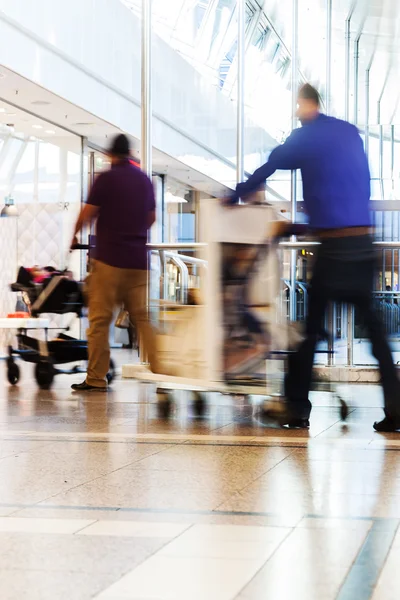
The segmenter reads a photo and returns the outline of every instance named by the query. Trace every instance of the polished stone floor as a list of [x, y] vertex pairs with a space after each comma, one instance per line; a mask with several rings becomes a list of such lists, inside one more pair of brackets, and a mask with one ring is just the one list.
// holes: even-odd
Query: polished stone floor
[[51, 392], [38, 392], [28, 365], [18, 388], [11, 389], [0, 380], [0, 600], [218, 600], [398, 600], [400, 596], [400, 434], [382, 435], [373, 432], [372, 422], [381, 416], [381, 391], [375, 386], [343, 387], [340, 391], [350, 401], [352, 413], [345, 427], [340, 423], [336, 399], [328, 392], [315, 392], [311, 431], [290, 431], [267, 427], [253, 418], [254, 407], [243, 399], [210, 395], [206, 418], [196, 419], [183, 391], [176, 396], [176, 410], [169, 421], [158, 419], [153, 388], [130, 381], [117, 380], [110, 395], [71, 395], [72, 377], [58, 377]]

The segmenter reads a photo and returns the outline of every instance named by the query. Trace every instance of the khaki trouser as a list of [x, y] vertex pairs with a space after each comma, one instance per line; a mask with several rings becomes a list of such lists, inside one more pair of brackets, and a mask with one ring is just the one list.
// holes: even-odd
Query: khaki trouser
[[138, 337], [150, 364], [151, 369], [156, 372], [155, 339], [155, 334], [148, 320], [147, 305], [147, 270], [123, 269], [110, 266], [98, 261], [92, 261], [91, 270], [88, 283], [89, 328], [87, 333], [89, 360], [86, 382], [91, 386], [104, 387], [110, 363], [109, 329], [113, 319], [115, 309], [123, 305], [129, 313], [131, 319], [135, 325]]

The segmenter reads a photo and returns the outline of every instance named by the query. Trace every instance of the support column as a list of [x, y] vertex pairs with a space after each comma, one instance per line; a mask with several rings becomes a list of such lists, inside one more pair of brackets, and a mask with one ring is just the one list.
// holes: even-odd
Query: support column
[[[87, 184], [87, 190], [91, 189], [94, 183], [95, 179], [95, 152], [96, 151], [92, 150], [89, 153], [88, 159], [89, 167], [89, 171], [87, 175], [88, 179]], [[94, 235], [96, 226], [93, 222], [90, 229], [90, 235]]]
[[[152, 70], [151, 61], [152, 39], [151, 31], [152, 17], [152, 0], [142, 0], [142, 17], [141, 40], [141, 169], [152, 179], [152, 95], [151, 76]], [[139, 346], [140, 362], [146, 362], [146, 357], [141, 343], [139, 339]], [[149, 305], [149, 298], [150, 278], [149, 276], [147, 287], [147, 305]]]
[[[80, 199], [81, 207], [86, 200], [88, 191], [88, 146], [86, 137], [81, 137], [80, 169]], [[81, 281], [87, 278], [87, 256], [85, 252], [80, 252], [80, 269]], [[80, 339], [85, 339], [85, 334], [83, 322], [83, 319], [79, 319], [79, 335]], [[79, 240], [81, 243], [85, 242], [82, 231], [81, 231]], [[34, 169], [37, 173], [38, 170]]]
[[[332, 62], [331, 58], [332, 42], [332, 0], [326, 0], [326, 12], [327, 10], [326, 19], [326, 111], [329, 115], [331, 107], [331, 72]], [[334, 341], [336, 333], [336, 306], [332, 301], [328, 308], [328, 330], [329, 334], [328, 345], [328, 366], [334, 366]]]
[[370, 76], [371, 62], [370, 62], [365, 72], [365, 151], [368, 158], [369, 152], [369, 125], [370, 103], [369, 89], [370, 83]]
[[[296, 114], [297, 110], [298, 80], [298, 0], [292, 0], [292, 52], [291, 75], [292, 107], [292, 129], [297, 128], [297, 118]], [[296, 283], [297, 261], [297, 250], [293, 248], [290, 252], [290, 296], [289, 313], [291, 321], [296, 321], [297, 314], [296, 297]], [[291, 178], [291, 214], [292, 222], [296, 222], [297, 202], [297, 175], [296, 171], [292, 171]], [[291, 241], [296, 241], [295, 236], [292, 236]]]
[[[88, 150], [87, 138], [82, 136], [81, 141], [80, 170], [80, 202], [82, 206], [86, 200], [88, 192], [89, 187], [88, 158], [89, 155]], [[82, 281], [86, 276], [86, 257], [84, 252], [81, 252], [81, 263], [80, 268]], [[80, 231], [80, 243], [87, 243], [85, 236], [88, 232]]]
[[394, 155], [395, 133], [394, 126], [395, 125], [391, 124], [390, 129], [390, 134], [391, 156], [391, 178], [392, 198], [394, 198], [394, 192], [395, 188], [394, 181]]
[[332, 0], [327, 0], [326, 7], [327, 12], [326, 25], [326, 111], [329, 115], [331, 104], [331, 82], [332, 60], [331, 58], [332, 54]]
[[[345, 120], [349, 122], [350, 116], [350, 62], [351, 40], [351, 20], [354, 12], [355, 4], [353, 3], [345, 23]], [[353, 355], [354, 333], [354, 309], [353, 305], [347, 304], [346, 309], [346, 320], [343, 319], [342, 330], [346, 323], [347, 353], [347, 366], [353, 366], [354, 359]], [[356, 91], [358, 86], [358, 38], [355, 47], [354, 59], [357, 64], [357, 70], [355, 63], [354, 68], [355, 79], [354, 84], [354, 91], [355, 105], [353, 119], [354, 123], [356, 121], [358, 100]]]
[[244, 176], [244, 88], [245, 66], [245, 0], [237, 0], [238, 34], [238, 50], [237, 73], [237, 164], [236, 175], [237, 183], [243, 182]]
[[350, 116], [350, 63], [351, 41], [351, 20], [353, 15], [354, 9], [354, 2], [348, 16], [345, 22], [345, 120], [349, 122]]
[[151, 77], [151, 45], [152, 38], [151, 34], [152, 12], [152, 0], [142, 0], [142, 16], [141, 49], [141, 168], [151, 179], [152, 173], [152, 137], [151, 132], [152, 110]]
[[359, 69], [359, 47], [361, 32], [359, 32], [355, 39], [354, 46], [354, 93], [353, 116], [353, 123], [356, 125], [358, 122], [358, 91]]

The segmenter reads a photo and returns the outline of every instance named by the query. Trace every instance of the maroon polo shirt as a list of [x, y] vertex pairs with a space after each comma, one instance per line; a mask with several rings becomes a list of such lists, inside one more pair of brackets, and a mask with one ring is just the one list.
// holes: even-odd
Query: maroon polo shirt
[[153, 186], [151, 181], [145, 173], [131, 163], [130, 159], [125, 159], [106, 172], [99, 175], [92, 188], [87, 203], [99, 208], [96, 232], [96, 247], [93, 254], [95, 259], [113, 267], [143, 270], [147, 269], [147, 252], [146, 248], [149, 217], [149, 213], [155, 210], [155, 199]]

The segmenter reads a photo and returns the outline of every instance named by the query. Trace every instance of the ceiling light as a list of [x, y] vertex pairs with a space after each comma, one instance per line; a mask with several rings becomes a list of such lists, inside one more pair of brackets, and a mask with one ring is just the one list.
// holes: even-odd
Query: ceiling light
[[16, 116], [16, 113], [8, 112], [4, 114], [6, 115], [4, 116], [8, 116], [12, 117]]
[[5, 113], [5, 108], [0, 108], [0, 113]]
[[36, 100], [31, 103], [32, 105], [41, 106], [46, 106], [51, 104], [50, 102], [41, 100]]
[[48, 129], [50, 130], [45, 130], [45, 131], [46, 134], [50, 134], [51, 135], [56, 133], [55, 130]]
[[41, 125], [35, 124], [31, 126], [33, 127], [31, 128], [38, 129], [43, 129], [43, 127]]
[[181, 204], [186, 203], [187, 203], [187, 200], [185, 198], [178, 196], [175, 195], [169, 192], [168, 191], [165, 195], [165, 199], [167, 203]]

